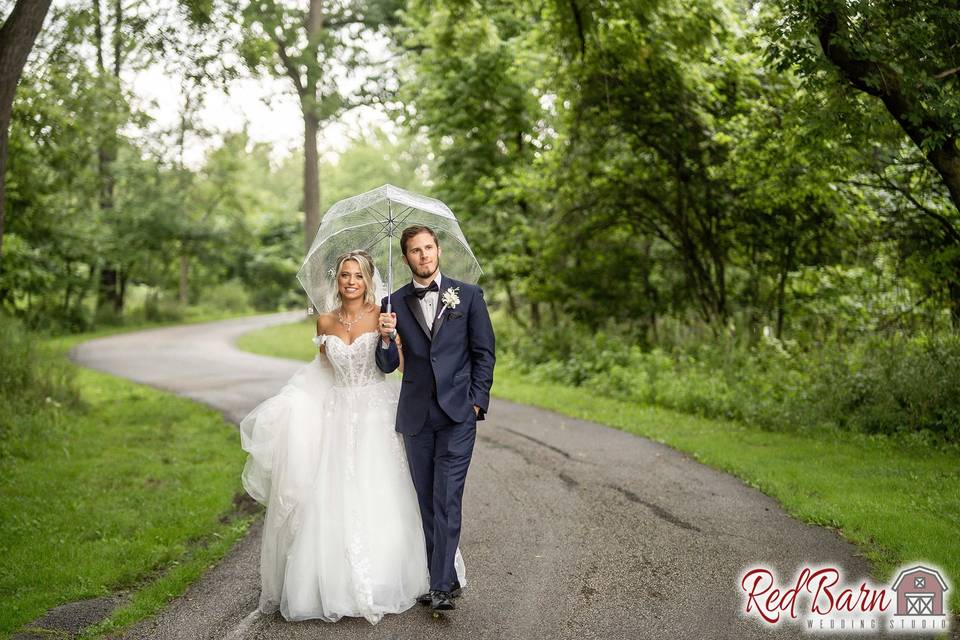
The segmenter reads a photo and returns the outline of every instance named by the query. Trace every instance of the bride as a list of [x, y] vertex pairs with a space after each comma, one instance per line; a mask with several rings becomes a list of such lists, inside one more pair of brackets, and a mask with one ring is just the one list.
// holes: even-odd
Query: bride
[[[340, 256], [330, 273], [336, 280], [335, 309], [318, 317], [316, 344], [321, 348], [314, 360], [295, 373], [278, 394], [261, 403], [241, 422], [241, 445], [249, 455], [242, 477], [245, 490], [266, 508], [260, 562], [261, 584], [259, 611], [269, 614], [278, 610], [286, 620], [318, 619], [333, 622], [344, 616], [363, 617], [375, 625], [385, 613], [402, 613], [430, 589], [422, 522], [401, 436], [394, 431], [399, 382], [386, 379], [375, 364], [375, 349], [379, 347], [377, 289], [383, 289], [368, 254], [356, 250]], [[463, 565], [458, 553], [457, 568], [461, 584], [465, 584]]]

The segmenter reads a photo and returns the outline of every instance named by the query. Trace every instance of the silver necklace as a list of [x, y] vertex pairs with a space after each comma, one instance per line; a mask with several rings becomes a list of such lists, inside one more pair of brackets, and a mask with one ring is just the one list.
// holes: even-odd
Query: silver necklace
[[361, 320], [367, 311], [363, 311], [356, 317], [351, 321], [345, 320], [340, 309], [337, 312], [338, 321], [345, 326], [348, 334], [348, 336], [351, 332], [352, 326]]

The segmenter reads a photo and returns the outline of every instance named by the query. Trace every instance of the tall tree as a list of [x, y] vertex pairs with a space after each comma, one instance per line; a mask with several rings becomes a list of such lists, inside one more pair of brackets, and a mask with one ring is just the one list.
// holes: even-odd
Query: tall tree
[[554, 137], [540, 101], [552, 89], [543, 81], [548, 55], [540, 50], [542, 36], [537, 30], [537, 11], [512, 0], [464, 3], [412, 0], [405, 7], [403, 25], [393, 32], [397, 47], [407, 53], [405, 71], [417, 81], [404, 82], [394, 119], [417, 136], [426, 135], [436, 157], [431, 173], [436, 180], [435, 192], [460, 216], [474, 250], [485, 257], [484, 269], [507, 297], [509, 314], [523, 323], [526, 310], [533, 325], [539, 324], [540, 309], [535, 280], [528, 278], [542, 239], [534, 223], [551, 200], [538, 195], [537, 180], [544, 171], [537, 161]]
[[6, 183], [5, 179], [11, 115], [13, 102], [18, 84], [29, 54], [40, 31], [51, 4], [51, 0], [18, 0], [11, 13], [0, 29], [0, 256], [2, 249], [5, 215]]
[[[100, 0], [93, 0], [94, 38], [97, 78], [105, 104], [99, 135], [97, 155], [98, 161], [98, 175], [100, 186], [99, 206], [102, 215], [109, 218], [114, 208], [114, 193], [115, 181], [113, 173], [113, 165], [117, 157], [118, 135], [116, 118], [119, 111], [119, 97], [120, 75], [123, 64], [122, 28], [124, 24], [123, 3], [118, 0], [114, 4], [113, 27], [113, 66], [109, 71], [105, 62], [105, 49], [108, 45], [104, 38], [104, 17]], [[115, 263], [105, 261], [100, 270], [98, 305], [109, 304], [117, 314], [123, 311], [126, 274], [120, 271]]]
[[[305, 244], [308, 248], [319, 225], [321, 190], [319, 171], [318, 137], [326, 124], [346, 111], [365, 102], [362, 90], [350, 95], [340, 87], [357, 74], [374, 75], [379, 65], [370, 55], [379, 48], [372, 44], [378, 35], [392, 23], [398, 6], [394, 0], [356, 0], [340, 3], [327, 3], [320, 0], [309, 0], [305, 9], [275, 0], [263, 0], [247, 4], [242, 12], [245, 34], [241, 47], [246, 61], [255, 72], [283, 77], [290, 81], [300, 104], [304, 127], [304, 166], [303, 197]], [[381, 87], [368, 87], [370, 94], [379, 95]]]

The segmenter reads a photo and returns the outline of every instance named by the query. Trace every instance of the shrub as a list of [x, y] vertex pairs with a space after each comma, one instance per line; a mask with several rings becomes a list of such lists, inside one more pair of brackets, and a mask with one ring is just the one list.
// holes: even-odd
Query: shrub
[[661, 349], [642, 350], [628, 332], [610, 326], [594, 335], [575, 325], [560, 325], [541, 332], [526, 331], [498, 317], [498, 337], [512, 364], [537, 379], [581, 386], [610, 397], [660, 406], [711, 417], [739, 420], [772, 429], [784, 430], [838, 428], [881, 434], [911, 435], [928, 441], [960, 443], [960, 337], [870, 338], [846, 346], [833, 344], [805, 351], [790, 343], [768, 338], [751, 347], [732, 340], [689, 343], [668, 351]]
[[62, 407], [76, 405], [79, 400], [72, 383], [72, 372], [69, 364], [39, 343], [37, 336], [27, 331], [19, 320], [0, 314], [0, 459], [13, 455], [26, 456], [32, 455], [41, 443], [57, 430]]
[[231, 280], [206, 288], [201, 292], [199, 303], [203, 307], [213, 311], [244, 312], [252, 308], [250, 295], [240, 280]]

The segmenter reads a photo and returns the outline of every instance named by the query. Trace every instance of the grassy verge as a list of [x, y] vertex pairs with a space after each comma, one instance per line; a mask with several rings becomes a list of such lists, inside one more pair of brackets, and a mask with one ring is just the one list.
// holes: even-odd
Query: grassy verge
[[[117, 631], [153, 613], [182, 592], [245, 533], [253, 517], [237, 508], [234, 500], [241, 490], [239, 476], [244, 459], [235, 430], [220, 414], [197, 403], [104, 374], [72, 366], [80, 406], [50, 406], [43, 410], [53, 412], [45, 432], [16, 447], [17, 454], [0, 459], [0, 512], [4, 513], [0, 539], [0, 592], [5, 606], [0, 609], [0, 638], [11, 634], [55, 605], [122, 592], [128, 596], [124, 604], [101, 624], [85, 633], [86, 638]], [[86, 339], [119, 331], [115, 328], [48, 342], [56, 357], [65, 359], [69, 348]], [[120, 328], [121, 331], [160, 325], [155, 323]], [[191, 319], [196, 322], [218, 318], [207, 316]]]
[[[770, 431], [741, 423], [702, 418], [669, 410], [612, 399], [582, 388], [531, 381], [505, 363], [497, 366], [494, 390], [495, 396], [615, 427], [663, 443], [693, 456], [699, 461], [732, 474], [780, 502], [788, 513], [801, 520], [834, 528], [860, 547], [874, 565], [877, 579], [886, 580], [900, 563], [918, 561], [939, 565], [957, 585], [960, 580], [960, 556], [957, 552], [957, 541], [960, 536], [960, 453], [956, 449], [936, 450], [887, 437], [828, 431], [801, 434]], [[310, 325], [296, 324], [262, 330], [243, 336], [239, 346], [254, 352], [307, 360], [313, 356]], [[950, 595], [952, 610], [960, 610], [960, 595], [955, 587]]]
[[236, 340], [236, 345], [241, 349], [255, 353], [276, 357], [308, 361], [313, 359], [318, 349], [310, 339], [316, 334], [315, 323], [311, 318], [303, 321], [274, 327], [245, 334]]

